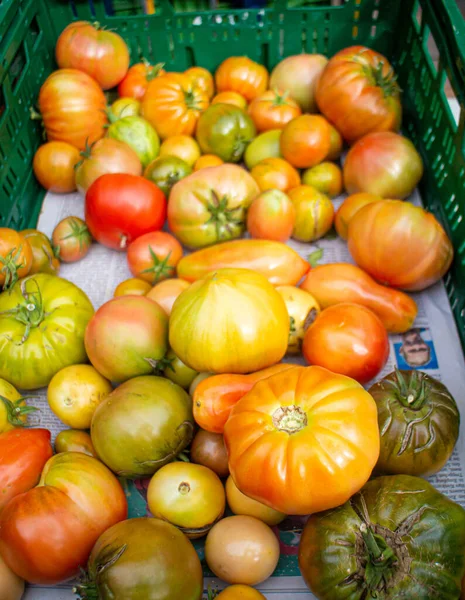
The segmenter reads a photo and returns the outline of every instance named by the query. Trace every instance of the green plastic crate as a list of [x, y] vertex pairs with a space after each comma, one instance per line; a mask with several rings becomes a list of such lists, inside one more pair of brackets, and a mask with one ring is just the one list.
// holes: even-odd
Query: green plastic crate
[[[302, 8], [289, 8], [295, 1], [278, 0], [265, 9], [175, 12], [173, 1], [155, 0], [156, 12], [152, 15], [107, 15], [104, 0], [0, 0], [0, 226], [23, 228], [36, 225], [44, 193], [32, 174], [31, 163], [35, 150], [43, 142], [40, 124], [29, 118], [31, 108], [36, 101], [41, 84], [54, 67], [54, 45], [62, 29], [73, 19], [95, 20], [121, 34], [129, 45], [133, 63], [143, 56], [153, 62], [165, 62], [168, 69], [181, 70], [196, 64], [213, 70], [228, 56], [245, 54], [271, 68], [286, 56], [302, 52], [318, 52], [330, 56], [342, 48], [354, 44], [367, 45], [387, 55], [398, 72], [405, 107], [403, 128], [422, 154], [427, 169], [420, 188], [425, 204], [442, 221], [453, 241], [457, 256], [445, 281], [463, 345], [465, 347], [465, 158], [464, 152], [465, 92], [465, 25], [454, 0], [340, 0], [338, 7], [324, 1]], [[462, 109], [457, 123], [448, 105], [444, 88], [451, 84]], [[431, 48], [437, 49], [438, 61], [431, 57]]]

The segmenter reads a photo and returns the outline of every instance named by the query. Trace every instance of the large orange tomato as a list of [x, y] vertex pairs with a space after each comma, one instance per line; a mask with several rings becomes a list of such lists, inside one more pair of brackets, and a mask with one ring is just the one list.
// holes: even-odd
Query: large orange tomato
[[350, 222], [348, 240], [349, 251], [357, 264], [381, 283], [409, 291], [420, 291], [432, 285], [442, 278], [449, 268], [453, 258], [453, 246], [446, 233], [434, 216], [420, 207], [397, 200], [386, 200], [369, 204], [361, 209]]
[[56, 141], [57, 142], [49, 142], [39, 147], [34, 156], [33, 163], [34, 174], [42, 186], [46, 189], [56, 193], [68, 193], [76, 190], [74, 166], [79, 162], [80, 158], [78, 149], [70, 144]]
[[0, 228], [0, 287], [8, 288], [12, 286], [17, 280], [26, 276], [29, 272], [31, 268], [33, 260], [33, 254], [29, 242], [13, 229], [7, 228]]
[[213, 97], [215, 90], [213, 77], [209, 71], [205, 68], [196, 66], [197, 67], [192, 67], [186, 70], [184, 73], [194, 84], [196, 86], [204, 91], [207, 95], [209, 100]]
[[318, 367], [295, 367], [258, 383], [236, 404], [225, 427], [225, 441], [228, 451], [231, 474], [236, 485], [246, 495], [286, 514], [305, 515], [338, 506], [347, 500], [364, 485], [377, 461], [380, 447], [376, 405], [372, 397], [354, 380]]
[[248, 112], [254, 122], [258, 132], [261, 132], [274, 129], [283, 129], [288, 122], [301, 115], [302, 112], [298, 104], [290, 97], [288, 92], [282, 92], [276, 89], [274, 90], [269, 90], [252, 100], [248, 108]]
[[252, 203], [247, 214], [247, 229], [252, 238], [273, 240], [284, 242], [290, 238], [295, 224], [296, 212], [294, 205], [288, 196], [283, 192], [277, 189], [269, 189], [258, 196]]
[[186, 75], [175, 73], [170, 73], [158, 77], [149, 83], [141, 105], [141, 115], [154, 126], [159, 136], [163, 139], [171, 136], [183, 134], [190, 135], [194, 134], [198, 119], [201, 113], [208, 107], [209, 101], [207, 93], [199, 87]]
[[85, 149], [86, 143], [91, 144], [102, 137], [105, 132], [104, 127], [107, 121], [105, 110], [106, 104], [104, 93], [95, 80], [84, 72], [76, 69], [61, 69], [52, 73], [45, 81], [40, 90], [38, 101], [38, 105], [46, 132], [48, 141], [60, 141], [69, 143], [81, 150]]
[[270, 157], [261, 161], [251, 169], [251, 174], [257, 183], [261, 191], [272, 190], [279, 190], [286, 192], [295, 187], [300, 185], [300, 176], [297, 170], [288, 162], [281, 158]]
[[335, 227], [338, 234], [342, 239], [346, 240], [348, 236], [348, 228], [351, 220], [359, 210], [368, 204], [380, 201], [381, 197], [377, 195], [368, 193], [356, 193], [348, 196], [340, 206], [335, 215]]
[[169, 342], [176, 355], [187, 365], [198, 372], [227, 373], [246, 373], [259, 370], [278, 362], [286, 353], [289, 329], [289, 318], [284, 300], [263, 275], [244, 269], [221, 269], [194, 283], [177, 298], [172, 310], [169, 323]]
[[296, 217], [292, 237], [300, 241], [309, 242], [317, 240], [324, 236], [330, 229], [333, 223], [334, 217], [334, 208], [330, 199], [312, 186], [306, 185], [300, 185], [290, 190], [288, 194], [290, 199], [294, 206]]
[[411, 194], [422, 177], [423, 171], [422, 159], [411, 141], [404, 137], [392, 132], [375, 132], [365, 136], [354, 144], [347, 154], [343, 169], [344, 183], [348, 193], [366, 192], [379, 195], [384, 198], [395, 199], [405, 199]]
[[319, 80], [316, 90], [316, 99], [321, 112], [332, 122], [347, 141], [351, 143], [371, 132], [378, 131], [397, 131], [400, 126], [402, 109], [400, 99], [400, 91], [393, 68], [385, 57], [373, 50], [360, 46], [354, 46], [342, 50], [332, 57]]
[[59, 67], [78, 69], [88, 74], [105, 90], [109, 89], [117, 85], [126, 75], [129, 65], [129, 50], [123, 38], [114, 32], [84, 21], [76, 21], [69, 24], [59, 36], [55, 49], [56, 59]]
[[43, 584], [55, 584], [76, 576], [85, 565], [93, 546], [101, 534], [111, 526], [127, 518], [127, 502], [121, 485], [109, 469], [98, 460], [79, 452], [66, 452], [52, 456], [45, 465], [38, 486], [16, 497], [9, 502], [0, 515], [0, 551], [5, 562], [17, 574], [29, 582]]
[[215, 76], [216, 87], [218, 92], [229, 91], [233, 91], [237, 92], [246, 98], [249, 102], [267, 90], [268, 80], [268, 73], [265, 67], [253, 61], [245, 56], [241, 57], [230, 57], [223, 61], [216, 71]]
[[362, 383], [366, 383], [375, 377], [385, 365], [389, 355], [389, 341], [386, 329], [378, 316], [369, 309], [358, 304], [342, 303], [327, 307], [307, 330], [303, 342], [303, 353], [307, 362], [353, 378]]
[[327, 156], [330, 151], [331, 145], [331, 131], [329, 123], [324, 117], [317, 115], [302, 115], [290, 121], [284, 128], [280, 140], [280, 147], [282, 155], [289, 163], [298, 168], [309, 168], [323, 161]]
[[177, 264], [182, 257], [183, 251], [181, 244], [169, 233], [162, 231], [156, 231], [147, 233], [139, 237], [128, 246], [127, 259], [129, 267], [133, 276], [154, 284], [170, 277], [174, 276]]
[[140, 63], [138, 63], [130, 67], [125, 77], [118, 85], [118, 93], [121, 98], [134, 98], [138, 100], [142, 100], [150, 81], [161, 75], [165, 74], [165, 72], [162, 68], [164, 64], [160, 63], [152, 66], [148, 61], [144, 60]]

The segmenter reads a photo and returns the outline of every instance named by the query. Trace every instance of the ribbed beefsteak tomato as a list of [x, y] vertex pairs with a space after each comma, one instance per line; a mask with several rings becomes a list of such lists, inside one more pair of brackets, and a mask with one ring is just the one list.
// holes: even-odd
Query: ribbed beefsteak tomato
[[376, 406], [371, 396], [354, 380], [319, 367], [294, 367], [257, 383], [234, 407], [224, 429], [225, 443], [228, 451], [230, 471], [236, 485], [244, 494], [285, 514], [304, 515], [335, 507], [346, 501], [367, 482], [379, 456], [379, 437]]

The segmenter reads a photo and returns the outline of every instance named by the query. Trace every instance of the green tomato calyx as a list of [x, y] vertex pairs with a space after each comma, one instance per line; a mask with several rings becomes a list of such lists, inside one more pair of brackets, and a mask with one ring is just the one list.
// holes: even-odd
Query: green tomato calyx
[[127, 545], [125, 544], [115, 550], [110, 546], [103, 549], [99, 556], [99, 561], [95, 571], [95, 579], [84, 571], [81, 571], [81, 581], [77, 586], [73, 588], [73, 593], [83, 600], [99, 600], [100, 596], [97, 584], [98, 580], [104, 571], [105, 571], [115, 564], [127, 549]]
[[372, 598], [378, 598], [378, 592], [387, 587], [388, 580], [391, 578], [392, 569], [397, 562], [397, 557], [395, 553], [382, 536], [374, 532], [365, 522], [360, 525], [360, 531], [367, 553], [367, 561], [365, 567], [365, 577], [366, 585]]
[[385, 98], [398, 96], [401, 90], [397, 82], [397, 77], [392, 68], [389, 68], [388, 73], [383, 73], [384, 69], [384, 62], [380, 61], [376, 67], [363, 66], [363, 70], [373, 85], [381, 89]]
[[14, 285], [18, 280], [18, 276], [17, 271], [25, 266], [24, 262], [19, 262], [21, 256], [22, 246], [21, 244], [18, 248], [14, 247], [4, 257], [0, 255], [0, 273], [4, 274], [4, 279], [3, 290], [5, 291]]
[[306, 427], [308, 423], [307, 415], [299, 406], [293, 405], [288, 406], [283, 406], [277, 409], [273, 414], [272, 418], [274, 426], [279, 430], [291, 434], [296, 433]]
[[429, 385], [427, 377], [424, 373], [416, 371], [404, 372], [396, 369], [395, 376], [397, 380], [396, 389], [396, 395], [400, 403], [406, 408], [413, 410], [420, 410], [428, 400]]
[[174, 275], [175, 271], [175, 267], [168, 264], [171, 255], [171, 251], [164, 257], [158, 257], [153, 250], [151, 246], [149, 246], [149, 250], [152, 263], [152, 266], [148, 268], [141, 271], [139, 275], [146, 274], [151, 274], [152, 279], [151, 283], [154, 284], [163, 279], [168, 278]]
[[27, 406], [22, 404], [27, 397], [22, 397], [14, 401], [10, 400], [4, 396], [0, 395], [0, 403], [3, 403], [6, 411], [7, 420], [9, 424], [15, 427], [22, 427], [26, 424], [22, 418], [28, 414], [34, 412], [38, 410], [37, 408], [31, 406]]
[[[20, 283], [21, 293], [23, 297], [23, 301], [17, 304], [17, 306], [7, 311], [4, 311], [0, 314], [12, 316], [25, 326], [24, 333], [19, 343], [21, 345], [26, 342], [29, 337], [30, 330], [39, 326], [47, 315], [44, 311], [41, 292], [37, 283], [32, 277], [24, 278]], [[35, 284], [35, 291], [28, 291], [27, 284]]]
[[212, 201], [207, 206], [211, 216], [207, 223], [213, 223], [216, 229], [217, 240], [226, 239], [230, 239], [237, 231], [238, 227], [241, 234], [244, 225], [243, 220], [238, 217], [243, 209], [239, 207], [228, 209], [228, 197], [226, 196], [220, 199], [212, 189]]

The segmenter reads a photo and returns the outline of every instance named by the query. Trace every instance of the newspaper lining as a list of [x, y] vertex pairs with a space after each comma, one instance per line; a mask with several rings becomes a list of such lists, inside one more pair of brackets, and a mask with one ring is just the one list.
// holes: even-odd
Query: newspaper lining
[[[413, 330], [404, 335], [390, 335], [390, 354], [387, 364], [376, 380], [393, 371], [396, 366], [403, 369], [417, 368], [442, 381], [448, 388], [457, 401], [461, 414], [465, 416], [465, 367], [463, 354], [455, 323], [444, 286], [441, 282], [424, 292], [413, 295], [418, 304], [419, 311]], [[93, 244], [86, 258], [74, 264], [62, 264], [60, 275], [76, 284], [86, 292], [96, 309], [112, 297], [117, 284], [132, 276], [127, 265], [125, 253], [113, 251], [98, 244]], [[268, 599], [291, 600], [297, 598], [307, 600], [315, 598], [307, 589], [303, 580], [298, 574], [296, 559], [299, 535], [298, 528], [302, 526], [303, 520], [294, 532], [292, 523], [284, 533], [290, 544], [284, 544], [287, 553], [282, 559], [284, 566], [278, 570], [279, 574], [258, 587]], [[439, 490], [465, 507], [465, 418], [462, 418], [459, 441], [452, 457], [440, 473], [429, 479]], [[45, 199], [40, 218], [38, 228], [49, 236], [58, 222], [67, 216], [73, 215], [84, 218], [84, 200], [78, 193], [59, 195], [48, 193]], [[306, 259], [316, 250], [321, 249], [323, 253], [319, 263], [353, 262], [344, 241], [337, 239], [321, 239], [314, 243], [307, 244], [290, 240], [288, 244]], [[41, 410], [29, 417], [32, 425], [50, 429], [54, 439], [59, 431], [67, 428], [49, 409], [46, 398], [46, 390], [38, 390], [28, 402]], [[53, 587], [29, 586], [24, 600], [68, 600], [74, 597], [71, 583]], [[225, 585], [216, 580], [205, 579], [206, 588], [210, 584], [215, 588]], [[410, 199], [414, 204], [421, 204], [419, 195], [417, 191]], [[303, 359], [293, 357], [285, 360], [305, 364]], [[335, 209], [339, 206], [343, 198], [334, 200]]]

